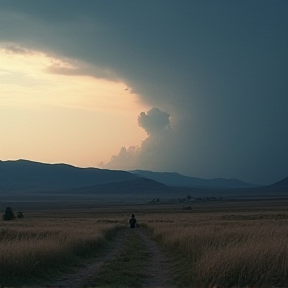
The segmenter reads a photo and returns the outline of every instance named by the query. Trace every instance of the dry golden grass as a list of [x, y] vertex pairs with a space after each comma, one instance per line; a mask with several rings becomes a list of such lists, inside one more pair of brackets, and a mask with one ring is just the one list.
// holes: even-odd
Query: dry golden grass
[[189, 263], [185, 271], [187, 279], [191, 286], [196, 287], [284, 287], [288, 280], [288, 228], [287, 213], [282, 213], [281, 217], [273, 212], [262, 214], [248, 213], [234, 214], [221, 213], [182, 213], [170, 215], [163, 215], [157, 219], [156, 215], [147, 221], [154, 237], [160, 241], [170, 250], [178, 254], [184, 263]]
[[27, 215], [24, 219], [1, 222], [0, 233], [0, 282], [21, 279], [28, 279], [32, 277], [44, 277], [50, 269], [54, 270], [72, 262], [79, 256], [86, 256], [96, 251], [103, 244], [104, 240], [117, 230], [119, 224], [108, 221], [104, 222], [90, 216], [82, 218], [73, 217], [72, 213], [58, 219], [59, 215], [51, 215], [39, 212], [33, 215]]
[[120, 225], [126, 225], [130, 213], [135, 213], [138, 223], [151, 229], [153, 237], [163, 243], [166, 248], [176, 254], [175, 276], [178, 280], [179, 287], [213, 288], [218, 287], [287, 287], [288, 279], [288, 249], [287, 245], [288, 233], [288, 202], [275, 200], [263, 201], [256, 201], [203, 203], [192, 203], [192, 211], [182, 211], [182, 204], [138, 205], [127, 204], [90, 206], [86, 209], [81, 208], [65, 209], [47, 209], [40, 211], [29, 210], [24, 219], [6, 222], [2, 221], [0, 228], [0, 283], [5, 279], [28, 279], [32, 277], [43, 277], [51, 269], [56, 267], [61, 268], [81, 255], [89, 255], [102, 246], [103, 242]]

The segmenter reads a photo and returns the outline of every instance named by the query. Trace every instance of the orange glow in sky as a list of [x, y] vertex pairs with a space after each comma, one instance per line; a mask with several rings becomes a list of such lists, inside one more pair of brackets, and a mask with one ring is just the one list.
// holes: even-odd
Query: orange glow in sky
[[[0, 43], [0, 141], [1, 145], [0, 154], [0, 160], [19, 159], [25, 159], [49, 163], [67, 163], [77, 166], [85, 167], [89, 166], [98, 167], [101, 161], [108, 162], [113, 154], [117, 154], [122, 146], [139, 145], [146, 137], [145, 131], [138, 126], [137, 118], [140, 113], [148, 108], [140, 102], [138, 95], [131, 93], [124, 82], [112, 80], [116, 78], [111, 71], [101, 71], [103, 68], [91, 67], [87, 64], [74, 60], [51, 56], [39, 51], [31, 51], [12, 44]], [[98, 75], [102, 73], [106, 78], [98, 78], [92, 75]]]

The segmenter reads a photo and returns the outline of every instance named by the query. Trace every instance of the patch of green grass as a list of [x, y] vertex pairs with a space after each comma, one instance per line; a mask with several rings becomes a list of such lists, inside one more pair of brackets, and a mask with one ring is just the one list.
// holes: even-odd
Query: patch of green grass
[[102, 267], [97, 275], [92, 276], [88, 282], [86, 287], [141, 287], [142, 281], [145, 277], [143, 269], [148, 261], [149, 255], [137, 232], [132, 229], [124, 249], [114, 258], [110, 260]]

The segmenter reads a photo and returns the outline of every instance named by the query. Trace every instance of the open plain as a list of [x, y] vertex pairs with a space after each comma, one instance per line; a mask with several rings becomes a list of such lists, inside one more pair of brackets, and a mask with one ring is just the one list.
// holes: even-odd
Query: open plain
[[[24, 218], [1, 222], [0, 231], [0, 281], [2, 287], [156, 287], [288, 287], [288, 251], [287, 247], [288, 229], [288, 198], [261, 198], [254, 199], [224, 199], [217, 201], [164, 202], [150, 203], [98, 203], [93, 201], [78, 203], [66, 201], [52, 202], [18, 202], [10, 205], [24, 213]], [[128, 220], [132, 212], [136, 215], [138, 227], [134, 229], [128, 228]]]

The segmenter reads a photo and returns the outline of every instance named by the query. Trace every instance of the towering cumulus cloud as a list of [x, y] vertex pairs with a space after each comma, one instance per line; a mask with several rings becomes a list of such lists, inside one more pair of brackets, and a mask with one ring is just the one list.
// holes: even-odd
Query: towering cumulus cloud
[[170, 124], [170, 115], [166, 112], [162, 111], [158, 108], [152, 108], [146, 113], [142, 111], [138, 117], [138, 125], [144, 129], [149, 136], [142, 142], [141, 147], [135, 146], [131, 146], [128, 148], [122, 147], [117, 155], [113, 155], [110, 162], [106, 163], [107, 164], [101, 163], [101, 166], [105, 168], [116, 169], [150, 169], [154, 170], [158, 166], [154, 164], [158, 163], [160, 168], [162, 160], [168, 156], [162, 154], [165, 153], [163, 147], [165, 144], [170, 142], [169, 139], [172, 135], [171, 134], [172, 132]]
[[164, 112], [157, 108], [151, 108], [147, 113], [147, 115], [145, 112], [141, 112], [138, 118], [138, 122], [139, 126], [143, 128], [147, 133], [149, 135], [155, 135], [160, 133], [166, 130], [170, 129], [170, 119], [169, 121], [170, 115], [166, 112]]

